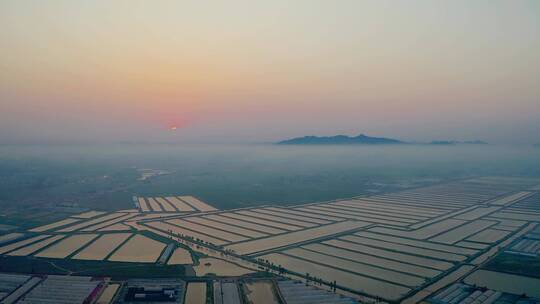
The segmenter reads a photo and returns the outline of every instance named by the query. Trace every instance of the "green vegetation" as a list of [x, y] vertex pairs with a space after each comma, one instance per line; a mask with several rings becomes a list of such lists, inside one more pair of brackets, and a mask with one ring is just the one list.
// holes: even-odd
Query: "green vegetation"
[[209, 304], [213, 304], [214, 302], [213, 295], [214, 291], [213, 286], [213, 281], [207, 281], [206, 296], [206, 303]]
[[489, 270], [497, 271], [516, 274], [540, 278], [540, 257], [531, 257], [522, 255], [506, 253], [503, 252], [487, 263], [483, 268]]
[[58, 221], [70, 216], [72, 214], [61, 212], [44, 210], [38, 207], [39, 208], [12, 208], [0, 210], [0, 224], [11, 225], [16, 226], [22, 229], [28, 229]]
[[143, 278], [178, 278], [185, 275], [185, 268], [181, 265], [160, 265], [144, 263], [129, 263], [121, 262], [93, 261], [62, 259], [43, 259], [23, 257], [0, 256], [0, 272], [32, 273], [37, 274], [58, 274], [67, 275], [65, 274], [92, 276], [110, 276], [116, 279], [145, 277]]

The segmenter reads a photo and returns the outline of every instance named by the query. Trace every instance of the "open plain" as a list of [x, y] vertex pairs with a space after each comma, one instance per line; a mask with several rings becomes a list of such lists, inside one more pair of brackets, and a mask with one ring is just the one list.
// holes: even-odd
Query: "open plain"
[[[193, 265], [194, 275], [201, 276], [237, 277], [253, 274], [257, 270], [312, 281], [363, 299], [383, 299], [390, 302], [417, 301], [437, 292], [445, 282], [454, 282], [478, 268], [507, 248], [522, 252], [535, 252], [537, 245], [534, 232], [540, 223], [539, 192], [533, 189], [539, 180], [486, 177], [450, 182], [389, 193], [356, 197], [326, 202], [302, 204], [285, 207], [267, 206], [225, 210], [219, 210], [191, 196], [134, 197], [135, 210], [111, 212], [90, 211], [32, 229], [18, 235], [18, 239], [1, 246], [0, 253], [12, 256], [31, 256], [39, 258], [138, 263], [164, 263], [168, 265]], [[188, 297], [200, 297], [202, 285], [193, 285]], [[268, 291], [247, 288], [251, 297], [259, 297]], [[192, 259], [192, 255], [199, 256], [197, 260]], [[172, 244], [179, 243], [185, 247]]]

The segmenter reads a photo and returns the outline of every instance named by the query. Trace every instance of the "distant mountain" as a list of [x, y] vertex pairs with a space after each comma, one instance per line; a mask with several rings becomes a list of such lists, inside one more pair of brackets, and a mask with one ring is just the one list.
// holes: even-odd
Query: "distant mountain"
[[480, 145], [484, 145], [488, 143], [483, 141], [477, 140], [473, 140], [475, 141], [434, 141], [430, 142], [430, 144], [435, 145], [454, 145], [461, 144]]
[[433, 141], [428, 144], [437, 145], [453, 145], [457, 143], [454, 141]]
[[288, 145], [323, 145], [327, 144], [334, 145], [359, 144], [404, 144], [406, 143], [399, 140], [387, 138], [376, 137], [372, 137], [361, 134], [355, 137], [352, 137], [344, 135], [339, 135], [326, 137], [310, 136], [300, 137], [286, 140], [278, 142], [277, 144]]
[[475, 140], [473, 141], [465, 141], [461, 143], [466, 144], [477, 144], [484, 145], [488, 144], [487, 142], [479, 140]]

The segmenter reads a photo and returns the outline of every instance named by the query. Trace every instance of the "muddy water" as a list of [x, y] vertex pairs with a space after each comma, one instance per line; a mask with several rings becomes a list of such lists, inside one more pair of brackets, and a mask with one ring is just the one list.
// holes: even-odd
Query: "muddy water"
[[103, 235], [74, 256], [73, 259], [94, 260], [102, 260], [111, 252], [116, 248], [132, 234], [130, 233], [115, 233], [113, 234], [105, 234]]

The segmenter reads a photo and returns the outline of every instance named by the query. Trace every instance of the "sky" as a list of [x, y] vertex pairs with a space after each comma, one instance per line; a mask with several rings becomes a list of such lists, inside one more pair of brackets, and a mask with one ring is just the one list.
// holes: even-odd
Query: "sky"
[[351, 0], [329, 1], [306, 0], [234, 1], [50, 1], [2, 0], [0, 4], [0, 143], [130, 142], [265, 142], [304, 135], [365, 134], [415, 141], [480, 139], [495, 143], [540, 143], [540, 2], [515, 0], [441, 1], [436, 0], [414, 1]]

